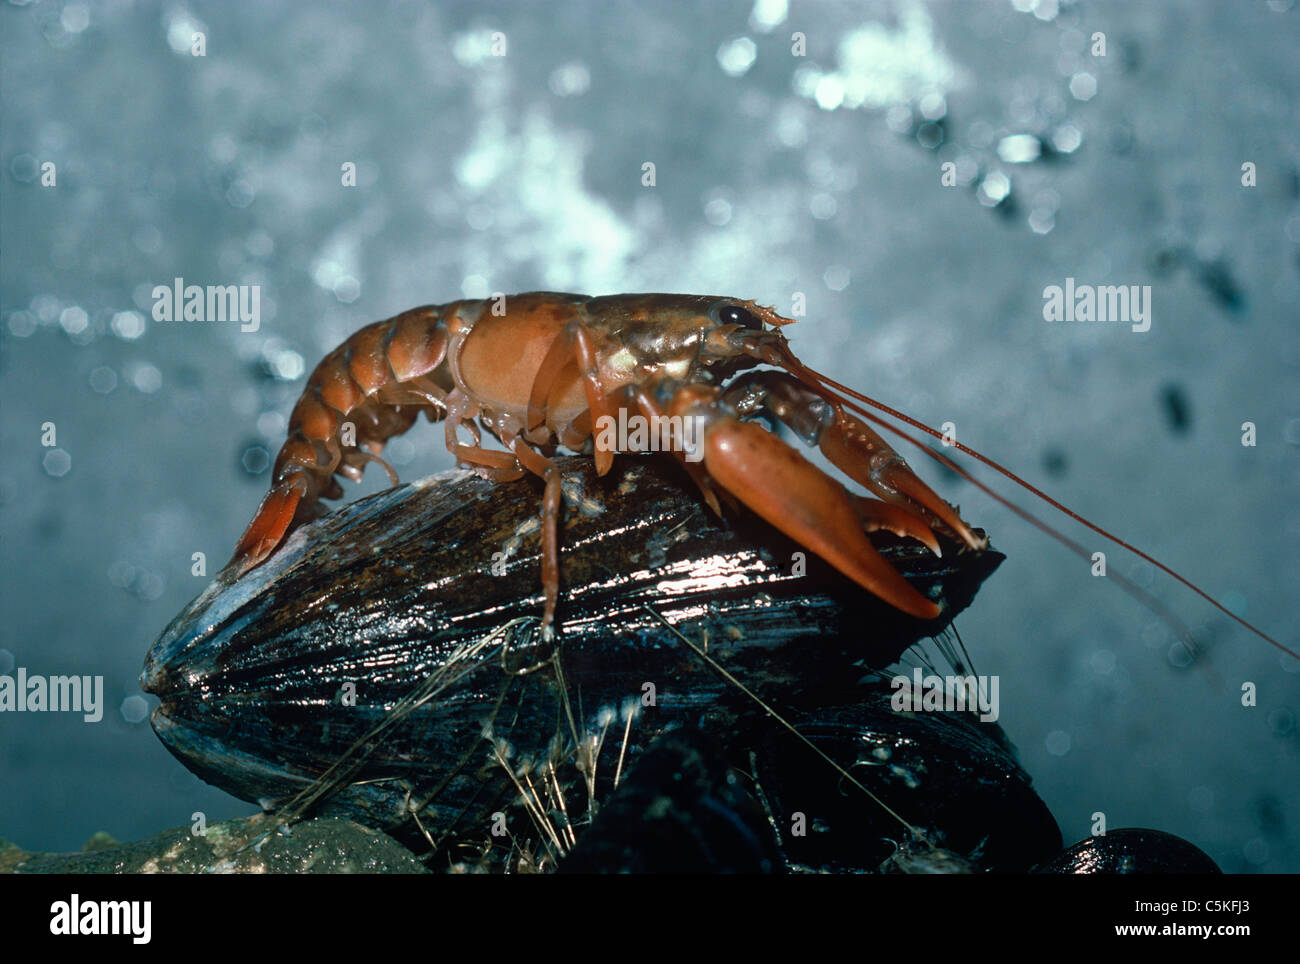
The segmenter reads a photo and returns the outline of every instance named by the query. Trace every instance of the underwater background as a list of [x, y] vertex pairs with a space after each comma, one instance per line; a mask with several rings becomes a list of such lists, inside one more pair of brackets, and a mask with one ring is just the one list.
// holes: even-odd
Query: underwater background
[[[11, 2], [0, 8], [0, 405], [0, 673], [104, 676], [103, 721], [68, 713], [0, 713], [0, 836], [31, 850], [76, 850], [97, 830], [130, 841], [205, 814], [210, 822], [257, 809], [198, 781], [153, 736], [137, 677], [149, 643], [208, 579], [190, 574], [196, 551], [219, 569], [260, 499], [292, 405], [317, 360], [359, 326], [420, 304], [530, 290], [694, 292], [753, 298], [788, 315], [800, 295], [807, 311], [786, 334], [805, 362], [969, 444], [1189, 577], [1234, 611], [1296, 648], [1300, 333], [1300, 13], [1293, 2], [871, 2], [549, 3]], [[1300, 871], [1300, 667], [1170, 579], [998, 481], [998, 490], [1079, 540], [1192, 626], [1206, 655], [1193, 663], [1167, 624], [1058, 545], [925, 456], [899, 449], [1008, 558], [956, 624], [979, 672], [1000, 676], [1002, 724], [1069, 842], [1088, 836], [1099, 812], [1109, 827], [1152, 827], [1188, 838], [1230, 872]], [[185, 283], [260, 285], [261, 325], [154, 322], [152, 288]], [[1045, 287], [1077, 284], [1150, 286], [1150, 325], [1044, 321]], [[440, 429], [422, 425], [385, 450], [406, 480], [451, 466]], [[348, 498], [387, 485], [375, 469]], [[1242, 706], [1242, 684], [1254, 683], [1258, 705]]]

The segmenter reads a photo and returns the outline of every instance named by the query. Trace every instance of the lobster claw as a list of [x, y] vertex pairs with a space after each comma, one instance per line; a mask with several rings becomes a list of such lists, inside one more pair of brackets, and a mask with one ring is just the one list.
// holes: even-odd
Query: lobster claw
[[858, 418], [841, 412], [821, 435], [820, 448], [829, 460], [851, 478], [883, 497], [896, 501], [901, 498], [927, 512], [948, 528], [972, 549], [979, 550], [987, 548], [987, 540], [976, 536], [954, 510], [913, 472], [904, 460], [873, 430]]
[[758, 515], [818, 555], [867, 590], [902, 611], [919, 619], [934, 619], [942, 607], [921, 595], [878, 553], [865, 536], [858, 512], [846, 489], [766, 429], [728, 416], [713, 420], [704, 433], [704, 462], [710, 476]]

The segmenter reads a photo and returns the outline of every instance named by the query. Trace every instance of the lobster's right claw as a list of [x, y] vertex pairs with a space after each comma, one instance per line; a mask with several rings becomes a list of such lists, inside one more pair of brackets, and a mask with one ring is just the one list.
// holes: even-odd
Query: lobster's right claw
[[758, 515], [836, 567], [853, 581], [903, 612], [920, 619], [934, 619], [942, 607], [918, 593], [876, 550], [863, 533], [863, 522], [846, 489], [773, 434], [756, 425], [725, 416], [711, 423], [703, 435], [704, 461], [709, 475]]

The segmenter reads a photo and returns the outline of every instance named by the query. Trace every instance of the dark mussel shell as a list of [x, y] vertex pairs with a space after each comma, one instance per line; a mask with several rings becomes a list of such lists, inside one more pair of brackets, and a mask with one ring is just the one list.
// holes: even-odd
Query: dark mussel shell
[[[872, 669], [887, 666], [915, 642], [940, 632], [1004, 558], [992, 550], [974, 553], [945, 540], [942, 560], [914, 542], [877, 533], [872, 542], [920, 591], [945, 602], [945, 613], [927, 624], [901, 614], [847, 580], [798, 546], [747, 512], [716, 519], [670, 459], [622, 458], [606, 478], [597, 478], [589, 458], [562, 459], [567, 507], [561, 531], [562, 591], [556, 640], [542, 640], [537, 483], [493, 484], [467, 472], [450, 472], [359, 500], [299, 529], [270, 561], [235, 581], [224, 573], [171, 623], [148, 654], [142, 685], [161, 700], [152, 724], [165, 745], [197, 775], [232, 794], [295, 815], [310, 812], [347, 816], [440, 855], [441, 865], [478, 866], [511, 854], [515, 865], [555, 866], [614, 790], [614, 773], [628, 781], [647, 749], [666, 734], [702, 733], [719, 745], [728, 766], [758, 776], [748, 790], [763, 807], [786, 866], [873, 870], [909, 838], [897, 821], [758, 705], [760, 698], [928, 837], [987, 869], [1025, 869], [1060, 849], [1059, 832], [995, 726], [952, 714], [896, 714]], [[806, 837], [790, 830], [794, 812], [807, 816]]]
[[1102, 836], [1091, 837], [1077, 843], [1035, 868], [1037, 873], [1081, 875], [1093, 874], [1140, 875], [1165, 874], [1216, 874], [1221, 872], [1216, 863], [1201, 850], [1182, 838], [1161, 831], [1139, 828], [1124, 828], [1110, 831]]

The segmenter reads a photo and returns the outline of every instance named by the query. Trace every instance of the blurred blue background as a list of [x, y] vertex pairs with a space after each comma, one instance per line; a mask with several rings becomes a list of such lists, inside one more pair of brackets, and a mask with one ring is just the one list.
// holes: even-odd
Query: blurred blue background
[[[98, 725], [71, 714], [0, 714], [0, 835], [28, 849], [75, 850], [96, 830], [133, 840], [205, 812], [211, 821], [255, 809], [198, 782], [152, 736], [136, 678], [150, 641], [206, 581], [189, 574], [194, 551], [219, 568], [263, 493], [290, 407], [315, 361], [360, 325], [419, 304], [541, 288], [598, 294], [639, 290], [731, 294], [789, 310], [796, 291], [807, 295], [808, 315], [787, 333], [806, 362], [975, 446], [1162, 559], [1294, 647], [1300, 428], [1296, 399], [1300, 281], [1300, 13], [1291, 2], [877, 2], [543, 3], [11, 2], [0, 11], [3, 83], [0, 365], [2, 392], [0, 672], [103, 674], [108, 708]], [[1297, 666], [1149, 567], [1113, 550], [1109, 564], [1155, 594], [1196, 630], [1225, 686], [1188, 667], [1168, 628], [1108, 580], [919, 454], [911, 462], [1010, 556], [958, 625], [980, 672], [1001, 675], [1002, 722], [1069, 842], [1086, 836], [1098, 810], [1112, 827], [1145, 825], [1186, 836], [1230, 871], [1300, 871]], [[262, 328], [152, 322], [150, 290], [179, 276], [194, 284], [261, 284]], [[1042, 290], [1065, 282], [1153, 286], [1153, 327], [1045, 323]], [[422, 426], [387, 450], [406, 479], [451, 466], [438, 431]], [[1258, 684], [1258, 707], [1241, 707], [1241, 682]], [[57, 452], [39, 444], [45, 421], [57, 425]], [[1242, 447], [1241, 423], [1257, 424], [1258, 445]], [[1243, 163], [1256, 164], [1258, 186], [1241, 185]], [[352, 162], [358, 185], [341, 186], [341, 165]], [[43, 163], [54, 162], [57, 184], [41, 186]], [[356, 495], [385, 484], [374, 470]], [[945, 161], [959, 183], [940, 184]]]

